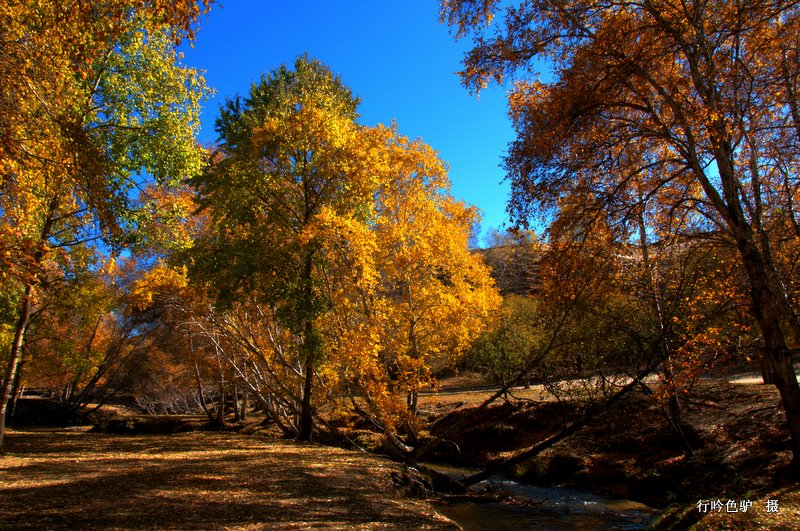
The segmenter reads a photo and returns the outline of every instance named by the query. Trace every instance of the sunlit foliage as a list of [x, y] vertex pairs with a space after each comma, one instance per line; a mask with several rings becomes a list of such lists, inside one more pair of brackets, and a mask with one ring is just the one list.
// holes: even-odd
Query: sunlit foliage
[[[683, 245], [683, 238], [712, 239], [734, 251], [753, 318], [761, 334], [763, 363], [781, 394], [789, 423], [795, 461], [800, 460], [800, 392], [788, 352], [800, 329], [796, 313], [793, 260], [797, 229], [797, 170], [800, 115], [797, 97], [799, 64], [796, 34], [800, 28], [800, 14], [795, 4], [775, 1], [731, 2], [702, 1], [625, 3], [593, 1], [528, 0], [510, 3], [476, 0], [444, 0], [441, 17], [455, 27], [459, 36], [473, 35], [473, 49], [466, 54], [462, 78], [466, 86], [477, 91], [492, 81], [515, 79], [508, 103], [518, 138], [510, 145], [506, 166], [513, 190], [510, 211], [521, 225], [542, 214], [545, 221], [574, 219], [574, 226], [613, 231], [619, 244], [638, 242], [637, 218], [645, 216], [644, 244]], [[545, 76], [536, 75], [542, 64], [549, 70]]]
[[81, 258], [70, 250], [103, 236], [117, 245], [125, 241], [129, 229], [135, 228], [130, 191], [147, 176], [163, 182], [176, 181], [200, 169], [202, 153], [195, 143], [200, 101], [206, 91], [204, 81], [197, 71], [181, 66], [176, 44], [191, 35], [200, 12], [211, 2], [121, 1], [105, 2], [10, 2], [0, 7], [1, 46], [0, 61], [0, 257], [3, 267], [3, 288], [19, 283], [17, 310], [9, 324], [14, 329], [2, 388], [2, 418], [16, 370], [33, 306], [46, 295], [41, 293], [56, 265]]
[[[369, 414], [388, 429], [397, 424], [421, 387], [430, 383], [430, 369], [455, 362], [482, 328], [498, 300], [484, 265], [467, 251], [469, 230], [476, 218], [475, 211], [449, 197], [445, 165], [427, 144], [400, 136], [395, 127], [364, 127], [356, 124], [356, 98], [327, 67], [304, 56], [295, 61], [294, 70], [279, 67], [252, 87], [248, 99], [228, 101], [219, 120], [220, 145], [207, 171], [194, 181], [201, 204], [214, 228], [198, 240], [192, 252], [194, 279], [208, 282], [216, 299], [229, 309], [224, 324], [234, 337], [247, 327], [249, 340], [237, 347], [249, 357], [255, 356], [263, 375], [260, 379], [298, 417], [297, 436], [309, 439], [313, 412], [326, 398], [357, 393], [367, 400]], [[322, 385], [319, 395], [312, 392], [316, 378]]]

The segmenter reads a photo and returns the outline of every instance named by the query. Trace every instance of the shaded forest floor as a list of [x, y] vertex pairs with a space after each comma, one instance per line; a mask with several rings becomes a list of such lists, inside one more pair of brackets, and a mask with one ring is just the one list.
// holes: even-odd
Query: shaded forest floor
[[106, 528], [217, 529], [305, 528], [314, 527], [349, 529], [384, 527], [407, 529], [457, 529], [422, 500], [408, 499], [395, 491], [390, 474], [399, 468], [396, 464], [373, 455], [320, 446], [227, 433], [198, 432], [163, 435], [126, 436], [88, 433], [86, 428], [10, 431], [0, 458], [0, 529]]
[[[400, 467], [377, 456], [318, 445], [298, 445], [275, 437], [267, 438], [251, 435], [261, 431], [257, 418], [238, 428], [247, 433], [182, 431], [203, 429], [207, 419], [195, 416], [151, 417], [113, 412], [97, 417], [105, 429], [117, 429], [122, 435], [87, 433], [88, 427], [49, 430], [19, 428], [11, 432], [0, 458], [0, 528], [229, 528], [240, 529], [308, 527], [342, 528], [377, 527], [406, 528], [453, 528], [424, 501], [407, 498], [394, 487], [390, 475]], [[747, 381], [736, 383], [721, 378], [700, 380], [683, 399], [684, 429], [693, 452], [691, 457], [653, 399], [635, 391], [589, 422], [582, 430], [506, 473], [516, 480], [537, 485], [571, 487], [620, 499], [632, 499], [666, 511], [659, 529], [796, 529], [800, 518], [800, 486], [787, 467], [791, 456], [783, 411], [775, 388]], [[581, 408], [568, 401], [556, 401], [536, 385], [480, 411], [476, 407], [491, 394], [491, 390], [445, 391], [419, 399], [423, 424], [418, 445], [437, 438], [442, 440], [425, 460], [475, 469], [508, 457], [552, 435], [581, 414]], [[381, 436], [354, 421], [339, 427], [361, 445], [379, 451]], [[701, 513], [695, 506], [699, 501], [754, 502], [748, 512], [732, 514], [725, 509]], [[32, 399], [24, 416], [35, 424], [52, 423], [60, 417]], [[778, 513], [765, 512], [767, 499], [778, 500]]]
[[[800, 484], [787, 468], [791, 458], [788, 430], [778, 394], [774, 387], [753, 383], [731, 383], [725, 379], [700, 380], [683, 399], [684, 430], [694, 454], [689, 457], [681, 439], [667, 422], [653, 399], [640, 392], [630, 394], [593, 420], [577, 433], [531, 459], [509, 470], [508, 475], [521, 481], [544, 486], [562, 486], [586, 490], [616, 498], [633, 499], [661, 509], [674, 505], [663, 527], [686, 528], [701, 517], [708, 528], [743, 528], [796, 529], [800, 522]], [[427, 398], [422, 405], [429, 421], [428, 434], [448, 441], [439, 444], [431, 459], [442, 463], [477, 468], [512, 455], [559, 431], [563, 426], [580, 416], [581, 411], [572, 402], [547, 400], [536, 387], [519, 393], [525, 399], [497, 403], [480, 412], [476, 407], [489, 393], [445, 393]], [[701, 514], [695, 506], [699, 500], [754, 501], [750, 515], [728, 515], [725, 509]], [[764, 514], [764, 499], [779, 497], [779, 514]], [[770, 524], [765, 527], [743, 525], [759, 513]], [[457, 423], [463, 427], [452, 430]]]

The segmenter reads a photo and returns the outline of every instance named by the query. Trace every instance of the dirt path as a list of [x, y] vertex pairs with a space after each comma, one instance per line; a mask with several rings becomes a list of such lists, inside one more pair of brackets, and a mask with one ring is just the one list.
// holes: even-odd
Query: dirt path
[[64, 430], [56, 432], [11, 432], [0, 458], [0, 529], [64, 528], [255, 529], [322, 527], [348, 529], [358, 528], [457, 529], [423, 501], [407, 499], [393, 489], [390, 474], [398, 465], [377, 457], [333, 448], [219, 433], [191, 433], [163, 436], [115, 436]]

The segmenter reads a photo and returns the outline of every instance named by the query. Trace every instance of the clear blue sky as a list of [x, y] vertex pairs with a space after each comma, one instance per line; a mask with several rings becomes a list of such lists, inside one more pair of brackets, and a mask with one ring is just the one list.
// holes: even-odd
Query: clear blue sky
[[453, 195], [483, 210], [483, 228], [499, 227], [506, 222], [505, 205], [509, 189], [499, 164], [513, 133], [506, 111], [505, 88], [491, 87], [475, 97], [462, 87], [457, 73], [469, 41], [455, 42], [447, 26], [438, 23], [438, 0], [409, 0], [401, 2], [367, 1], [314, 1], [274, 2], [263, 0], [224, 0], [203, 19], [193, 48], [185, 48], [185, 63], [206, 71], [206, 80], [218, 93], [206, 104], [202, 118], [201, 142], [208, 145], [215, 140], [214, 124], [220, 104], [228, 97], [247, 94], [251, 84], [264, 73], [282, 64], [292, 64], [297, 56], [305, 53], [326, 63], [361, 99], [361, 124], [372, 125], [396, 120], [400, 133], [413, 138], [420, 137], [440, 153], [441, 158], [449, 164]]

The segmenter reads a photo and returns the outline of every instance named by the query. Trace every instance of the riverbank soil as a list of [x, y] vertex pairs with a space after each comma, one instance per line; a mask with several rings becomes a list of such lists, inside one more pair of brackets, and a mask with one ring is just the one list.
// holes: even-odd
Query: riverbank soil
[[[533, 458], [509, 470], [508, 475], [520, 481], [546, 486], [563, 486], [592, 491], [615, 498], [633, 499], [661, 509], [674, 506], [660, 527], [683, 529], [702, 519], [701, 528], [771, 529], [796, 529], [800, 522], [800, 497], [797, 477], [787, 469], [791, 456], [785, 418], [775, 387], [752, 383], [731, 383], [726, 379], [700, 380], [683, 399], [683, 430], [693, 455], [686, 452], [686, 444], [666, 420], [655, 400], [641, 392], [630, 393], [575, 434]], [[480, 468], [509, 457], [555, 433], [582, 414], [582, 407], [567, 401], [512, 399], [478, 411], [479, 396], [442, 393], [423, 402], [430, 439], [442, 439], [430, 459], [443, 463]], [[704, 500], [724, 502], [721, 510], [700, 511], [695, 504]], [[749, 511], [727, 512], [726, 505], [731, 499], [737, 503], [753, 501]], [[778, 511], [766, 512], [766, 499], [778, 499]]]
[[88, 428], [10, 430], [0, 456], [0, 529], [88, 529], [92, 528], [157, 529], [282, 529], [320, 527], [338, 529], [359, 529], [379, 527], [406, 529], [458, 529], [423, 501], [404, 497], [394, 488], [391, 476], [400, 466], [378, 456], [333, 448], [231, 433], [196, 432], [167, 435], [113, 435], [88, 432]]

